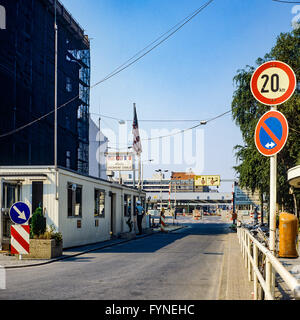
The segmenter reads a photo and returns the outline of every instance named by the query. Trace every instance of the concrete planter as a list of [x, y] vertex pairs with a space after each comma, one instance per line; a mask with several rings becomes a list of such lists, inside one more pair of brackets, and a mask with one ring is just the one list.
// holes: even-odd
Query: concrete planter
[[63, 251], [63, 243], [62, 241], [57, 245], [55, 240], [53, 239], [49, 240], [45, 239], [30, 239], [30, 254], [26, 255], [22, 255], [22, 259], [50, 259], [61, 256]]

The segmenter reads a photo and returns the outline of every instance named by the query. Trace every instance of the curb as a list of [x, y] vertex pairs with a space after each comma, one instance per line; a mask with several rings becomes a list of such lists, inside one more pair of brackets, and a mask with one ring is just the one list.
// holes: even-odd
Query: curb
[[182, 229], [187, 228], [189, 228], [187, 226], [181, 226], [177, 228], [169, 231], [166, 232], [169, 233]]
[[222, 262], [220, 275], [219, 279], [219, 283], [218, 294], [217, 300], [225, 300], [227, 299], [228, 273], [228, 266], [226, 265], [226, 261], [228, 258], [228, 253], [229, 239], [227, 236], [224, 245], [224, 253]]
[[154, 232], [157, 233], [163, 233], [161, 234], [171, 233], [178, 230], [185, 228], [188, 228], [188, 226], [181, 226], [177, 228], [172, 230], [166, 231], [161, 231], [160, 229]]
[[6, 269], [13, 269], [31, 267], [44, 265], [52, 263], [70, 258], [78, 256], [94, 251], [105, 248], [112, 247], [117, 245], [126, 243], [132, 241], [141, 239], [152, 235], [158, 232], [154, 232], [152, 233], [143, 235], [143, 236], [138, 237], [131, 239], [126, 240], [115, 243], [100, 246], [96, 248], [85, 250], [79, 253], [74, 254], [66, 256], [62, 256], [49, 261], [24, 265], [22, 265], [2, 266]]
[[[4, 266], [5, 269], [13, 269], [31, 267], [44, 265], [52, 263], [70, 258], [78, 256], [94, 251], [101, 249], [103, 249], [132, 241], [141, 239], [147, 237], [151, 236], [158, 233], [164, 233], [160, 231], [155, 231], [151, 233], [143, 235], [142, 236], [131, 239], [126, 240], [115, 243], [100, 246], [96, 248], [85, 250], [79, 253], [74, 254], [66, 256], [62, 256], [49, 261], [24, 265], [18, 265]], [[182, 226], [175, 229], [167, 232], [167, 233], [179, 230], [179, 229], [186, 228], [186, 226]]]

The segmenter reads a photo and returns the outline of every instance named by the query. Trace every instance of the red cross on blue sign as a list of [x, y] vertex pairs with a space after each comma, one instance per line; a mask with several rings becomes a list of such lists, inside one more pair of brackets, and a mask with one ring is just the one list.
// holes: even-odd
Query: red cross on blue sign
[[256, 127], [255, 134], [255, 143], [257, 148], [259, 152], [265, 156], [271, 156], [276, 154], [281, 151], [285, 144], [287, 140], [288, 134], [288, 124], [287, 120], [284, 115], [280, 112], [275, 110], [271, 110], [264, 114], [260, 119]]

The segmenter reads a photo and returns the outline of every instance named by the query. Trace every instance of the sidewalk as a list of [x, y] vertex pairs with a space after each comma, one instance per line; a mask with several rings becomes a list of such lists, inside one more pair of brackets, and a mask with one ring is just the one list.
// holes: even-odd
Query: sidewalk
[[223, 265], [220, 284], [219, 296], [219, 300], [253, 300], [252, 291], [253, 293], [253, 287], [252, 282], [249, 282], [247, 272], [241, 255], [241, 251], [236, 232], [232, 232], [226, 235], [226, 240], [225, 244]]
[[[276, 276], [276, 282], [277, 286], [275, 292], [275, 299], [280, 300], [294, 300], [294, 298], [293, 294], [278, 274]], [[278, 258], [279, 260], [282, 264], [296, 279], [300, 280], [300, 257], [296, 258]]]
[[[276, 285], [274, 295], [274, 300], [293, 300], [294, 298], [292, 293], [278, 274], [276, 276]], [[300, 257], [296, 258], [278, 258], [284, 267], [296, 278], [300, 280]], [[241, 262], [242, 262], [240, 267], [244, 270], [243, 272], [237, 270], [236, 273], [241, 275], [241, 279], [239, 280], [241, 287], [245, 288], [249, 288], [250, 292], [252, 292], [254, 288], [253, 287], [253, 281], [248, 281], [247, 273], [247, 269], [244, 265], [244, 262], [242, 258], [240, 258]], [[239, 290], [237, 285], [230, 284], [232, 281], [229, 276], [228, 292], [228, 296], [231, 297], [239, 296], [238, 292]], [[246, 223], [251, 221], [251, 219], [247, 216], [243, 217], [239, 217]], [[236, 243], [233, 244], [231, 239], [231, 244], [229, 243], [229, 251], [236, 247]], [[236, 240], [239, 254], [241, 254], [240, 247], [238, 240], [236, 235]], [[223, 297], [227, 295], [222, 291], [223, 296], [220, 296], [220, 299], [225, 298]], [[231, 221], [226, 217], [224, 217], [224, 221]], [[232, 257], [234, 262], [235, 250]], [[230, 267], [235, 268], [235, 265]], [[231, 274], [231, 272], [228, 273]], [[234, 278], [234, 272], [233, 275]]]
[[[51, 263], [80, 255], [97, 250], [117, 245], [131, 241], [138, 240], [152, 235], [156, 233], [160, 232], [160, 228], [156, 228], [149, 232], [145, 233], [141, 235], [138, 235], [134, 238], [129, 239], [125, 239], [119, 238], [82, 246], [74, 247], [75, 248], [64, 249], [62, 256], [56, 258], [50, 259], [28, 259], [18, 260], [18, 257], [13, 255], [11, 256], [0, 252], [0, 267], [5, 267], [6, 269], [10, 269], [26, 267], [43, 265]], [[178, 226], [168, 226], [168, 233], [182, 228], [185, 226]]]

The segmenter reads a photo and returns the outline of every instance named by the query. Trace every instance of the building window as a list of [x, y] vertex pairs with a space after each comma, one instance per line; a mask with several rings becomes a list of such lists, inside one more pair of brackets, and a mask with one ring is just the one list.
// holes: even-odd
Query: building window
[[94, 194], [94, 204], [95, 202], [94, 215], [96, 217], [105, 218], [105, 191], [103, 190], [95, 189]]
[[66, 114], [65, 121], [65, 125], [66, 129], [70, 130], [71, 126], [70, 117], [67, 115]]
[[70, 151], [66, 151], [66, 168], [70, 168], [71, 166], [71, 152]]
[[11, 183], [3, 183], [2, 205], [2, 208], [6, 209], [10, 208], [13, 204], [19, 201], [20, 201], [20, 185]]
[[71, 79], [72, 78], [68, 77], [66, 79], [66, 91], [68, 92], [72, 92], [72, 88]]
[[69, 183], [68, 186], [68, 217], [82, 217], [82, 186], [75, 184]]
[[131, 196], [126, 194], [124, 196], [124, 216], [127, 217], [131, 216]]
[[32, 214], [38, 208], [43, 208], [43, 181], [33, 181], [32, 184]]

